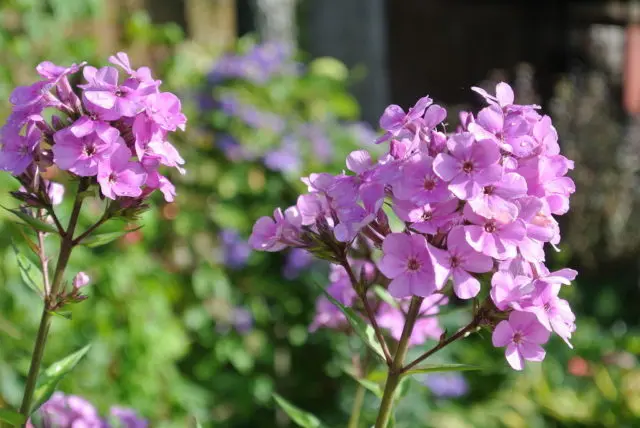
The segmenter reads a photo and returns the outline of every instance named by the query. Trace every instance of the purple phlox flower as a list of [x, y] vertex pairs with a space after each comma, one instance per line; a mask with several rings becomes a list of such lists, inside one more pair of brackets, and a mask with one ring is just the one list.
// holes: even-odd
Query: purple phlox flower
[[506, 223], [513, 221], [518, 217], [518, 207], [515, 200], [526, 195], [527, 191], [527, 184], [525, 179], [517, 173], [505, 173], [501, 179], [493, 184], [484, 187], [479, 195], [472, 199], [468, 200], [468, 203], [476, 214], [480, 215], [486, 218], [494, 218]]
[[141, 97], [149, 95], [155, 91], [156, 87], [151, 85], [139, 88], [135, 88], [126, 82], [120, 86], [118, 82], [118, 70], [109, 66], [98, 69], [91, 66], [86, 66], [83, 70], [83, 74], [88, 83], [83, 85], [79, 85], [83, 90], [83, 98], [88, 105], [98, 108], [103, 109], [102, 116], [111, 120], [116, 120], [122, 117], [133, 117], [142, 110]]
[[551, 157], [547, 157], [543, 156], [522, 164], [518, 171], [527, 181], [529, 190], [529, 194], [534, 196], [544, 198], [552, 214], [563, 215], [569, 210], [569, 196], [575, 192], [575, 185], [572, 179], [565, 176], [570, 169], [573, 169], [574, 163], [561, 155], [556, 155]]
[[405, 160], [419, 153], [427, 153], [428, 149], [426, 141], [422, 139], [420, 134], [417, 134], [410, 138], [393, 139], [390, 141], [389, 156], [393, 159], [399, 161]]
[[6, 125], [0, 129], [0, 168], [11, 173], [15, 176], [22, 174], [34, 161], [34, 154], [39, 145], [42, 134], [35, 124], [31, 123], [27, 126], [25, 135], [20, 135], [19, 130]]
[[465, 111], [460, 111], [459, 114], [459, 121], [460, 123], [456, 131], [456, 133], [468, 132], [469, 125], [475, 122], [475, 118], [473, 114], [473, 113]]
[[[158, 87], [162, 81], [153, 79], [150, 67], [141, 67], [136, 70], [132, 68], [127, 54], [123, 52], [119, 52], [114, 56], [109, 56], [109, 62], [122, 68], [131, 77], [129, 78], [139, 85]], [[133, 83], [130, 81], [126, 83]]]
[[329, 226], [333, 226], [333, 221], [331, 209], [328, 200], [324, 194], [317, 192], [315, 192], [304, 194], [299, 196], [296, 205], [301, 217], [302, 226], [312, 226], [319, 222], [326, 222]]
[[452, 278], [454, 290], [457, 296], [462, 299], [467, 299], [475, 297], [480, 291], [481, 285], [478, 279], [474, 277], [471, 273], [482, 273], [490, 271], [493, 267], [493, 260], [488, 256], [477, 252], [466, 242], [463, 226], [457, 226], [450, 231], [447, 238], [447, 249], [432, 248], [431, 252], [438, 267], [435, 271], [442, 270], [446, 271], [445, 276]]
[[367, 210], [359, 205], [355, 204], [349, 207], [339, 209], [336, 211], [338, 222], [334, 229], [334, 233], [337, 240], [341, 242], [348, 242], [354, 239], [357, 234], [366, 226], [376, 219], [376, 212]]
[[505, 311], [511, 308], [522, 310], [522, 306], [535, 290], [535, 286], [531, 277], [520, 275], [514, 276], [509, 272], [503, 271], [499, 271], [493, 274], [491, 283], [492, 287], [490, 293], [492, 299], [496, 307], [501, 311]]
[[[36, 68], [38, 74], [50, 84], [55, 85], [57, 95], [60, 101], [76, 108], [80, 107], [80, 100], [73, 90], [68, 80], [68, 75], [74, 74], [87, 64], [83, 62], [79, 64], [73, 64], [68, 67], [59, 66], [47, 61], [43, 61]], [[57, 101], [53, 101], [53, 105], [60, 107], [57, 103]]]
[[412, 223], [411, 227], [419, 232], [434, 235], [440, 230], [446, 229], [456, 221], [458, 206], [458, 200], [454, 199], [445, 202], [434, 204], [416, 205], [408, 201], [399, 201], [394, 199], [392, 207], [395, 214], [403, 221]]
[[136, 142], [136, 153], [139, 159], [143, 159], [146, 157], [154, 157], [158, 159], [161, 164], [171, 167], [175, 167], [181, 175], [185, 175], [185, 169], [181, 166], [185, 164], [185, 160], [181, 156], [175, 147], [169, 141], [163, 140], [151, 140], [145, 147], [142, 153], [138, 151], [138, 145]]
[[[438, 340], [443, 332], [436, 315], [439, 311], [439, 307], [447, 303], [448, 299], [444, 296], [440, 294], [432, 294], [424, 299], [421, 305], [419, 315], [409, 340], [409, 346], [423, 345], [428, 339]], [[401, 301], [399, 307], [395, 307], [386, 303], [382, 303], [376, 317], [377, 322], [380, 327], [388, 329], [393, 339], [400, 340], [405, 322], [405, 313], [408, 309], [409, 303], [409, 298]]]
[[426, 96], [419, 99], [413, 107], [406, 112], [399, 106], [394, 104], [387, 107], [384, 112], [379, 121], [380, 127], [387, 132], [375, 142], [379, 143], [387, 141], [393, 137], [397, 137], [406, 132], [409, 127], [415, 128], [422, 124], [422, 117], [425, 113], [425, 111], [433, 102], [431, 98]]
[[515, 97], [514, 93], [512, 89], [506, 82], [501, 82], [496, 85], [496, 96], [493, 96], [483, 89], [478, 87], [471, 87], [472, 90], [477, 93], [484, 97], [487, 102], [491, 105], [497, 106], [501, 108], [504, 108], [513, 104]]
[[45, 427], [58, 428], [78, 427], [81, 428], [106, 428], [105, 422], [100, 418], [96, 408], [88, 401], [80, 397], [72, 395], [65, 395], [60, 392], [55, 392], [47, 402], [46, 401], [37, 412]]
[[298, 277], [302, 271], [308, 267], [313, 261], [313, 257], [312, 254], [305, 250], [300, 248], [292, 248], [287, 255], [285, 265], [283, 269], [283, 274], [285, 278], [290, 279], [294, 279]]
[[433, 169], [433, 158], [423, 153], [418, 153], [410, 158], [402, 167], [402, 176], [393, 184], [393, 193], [395, 197], [401, 200], [410, 200], [418, 205], [423, 204], [441, 202], [450, 198], [446, 183], [439, 178], [435, 173]]
[[468, 125], [468, 129], [478, 141], [483, 140], [492, 140], [498, 145], [500, 149], [508, 153], [512, 153], [520, 157], [526, 156], [532, 153], [538, 145], [536, 141], [530, 134], [530, 127], [527, 121], [518, 113], [509, 113], [505, 114], [501, 108], [495, 105], [490, 105], [479, 112], [477, 117], [474, 122]]
[[553, 331], [565, 341], [569, 347], [573, 348], [569, 340], [573, 332], [576, 329], [575, 322], [576, 317], [571, 310], [569, 303], [565, 300], [558, 297], [559, 292], [561, 288], [561, 284], [557, 283], [550, 284], [536, 281], [536, 290], [533, 295], [532, 299], [524, 304], [521, 310], [527, 312], [533, 313], [541, 324], [549, 331]]
[[379, 270], [388, 278], [392, 280], [388, 288], [391, 295], [397, 298], [402, 298], [414, 295], [424, 297], [429, 296], [441, 288], [446, 277], [437, 277], [430, 251], [430, 246], [423, 235], [410, 235], [402, 233], [392, 233], [385, 238], [382, 246], [383, 256], [378, 263]]
[[223, 260], [225, 265], [232, 269], [239, 269], [245, 265], [251, 252], [251, 248], [245, 239], [242, 238], [237, 231], [230, 229], [224, 229], [218, 234], [222, 244]]
[[469, 387], [463, 375], [459, 373], [452, 372], [450, 373], [434, 373], [425, 375], [422, 381], [424, 385], [428, 387], [435, 396], [439, 398], [455, 398], [463, 396], [467, 394], [469, 390]]
[[119, 136], [119, 131], [111, 126], [108, 122], [101, 120], [99, 114], [91, 113], [87, 116], [82, 116], [69, 127], [70, 132], [76, 137], [81, 138], [89, 135], [93, 133], [105, 143], [109, 143]]
[[538, 321], [535, 315], [525, 312], [513, 311], [510, 315], [508, 320], [501, 321], [496, 327], [493, 333], [492, 342], [495, 347], [506, 347], [505, 355], [508, 362], [514, 370], [521, 370], [524, 368], [524, 360], [533, 361], [542, 361], [545, 356], [545, 351], [540, 345], [548, 341], [550, 334]]
[[98, 172], [98, 165], [104, 158], [110, 154], [113, 149], [112, 145], [121, 140], [118, 134], [113, 134], [115, 138], [108, 143], [97, 137], [96, 133], [79, 138], [74, 135], [69, 128], [65, 128], [57, 132], [53, 136], [55, 144], [53, 147], [54, 161], [60, 169], [69, 171], [80, 176], [95, 176]]
[[433, 165], [435, 173], [442, 179], [449, 182], [449, 190], [458, 198], [464, 200], [472, 199], [480, 195], [484, 187], [494, 184], [501, 179], [502, 169], [498, 162], [501, 157], [497, 145], [492, 141], [488, 140], [476, 141], [470, 132], [453, 135], [447, 142], [449, 153], [441, 153], [436, 156]]
[[298, 246], [302, 245], [299, 237], [301, 232], [302, 220], [301, 216], [297, 208], [294, 206], [286, 209], [284, 214], [280, 208], [274, 210], [273, 218], [265, 216], [260, 218], [254, 225], [249, 241], [250, 246], [256, 250], [273, 252], [279, 251], [289, 246]]
[[143, 418], [139, 416], [135, 410], [121, 407], [117, 406], [112, 406], [109, 412], [112, 421], [118, 423], [115, 428], [147, 428], [149, 425], [147, 421]]
[[558, 134], [555, 128], [554, 129], [550, 116], [545, 115], [533, 126], [532, 135], [543, 149], [542, 153], [547, 156], [552, 156], [559, 155], [560, 149], [558, 142]]
[[142, 159], [141, 164], [147, 174], [145, 185], [145, 189], [143, 191], [143, 195], [156, 189], [160, 190], [164, 197], [166, 202], [173, 202], [175, 198], [176, 194], [175, 186], [164, 176], [158, 173], [157, 169], [160, 163], [159, 159], [157, 157], [147, 156]]
[[145, 184], [147, 175], [142, 165], [138, 162], [131, 162], [132, 153], [121, 138], [114, 146], [113, 151], [108, 158], [103, 160], [99, 163], [97, 179], [100, 185], [101, 191], [103, 195], [111, 199], [116, 199], [117, 196], [134, 197], [139, 197], [142, 193], [141, 187]]
[[302, 177], [301, 180], [303, 183], [307, 185], [309, 192], [320, 192], [326, 195], [329, 190], [333, 185], [335, 181], [336, 177], [328, 173], [313, 173], [306, 177]]
[[525, 222], [526, 230], [526, 236], [519, 242], [518, 247], [521, 253], [525, 259], [531, 262], [537, 262], [546, 260], [543, 248], [544, 242], [549, 242], [554, 246], [559, 243], [560, 239], [559, 227], [557, 221], [552, 217], [546, 204], [543, 199], [532, 197], [525, 197], [518, 200], [517, 204], [519, 208], [519, 217]]
[[505, 223], [497, 219], [488, 219], [475, 214], [471, 209], [469, 205], [465, 205], [464, 210], [464, 216], [471, 224], [464, 226], [466, 240], [473, 249], [496, 259], [502, 259], [515, 257], [517, 253], [517, 246], [526, 235], [526, 227], [524, 223], [521, 219], [517, 219], [509, 223]]

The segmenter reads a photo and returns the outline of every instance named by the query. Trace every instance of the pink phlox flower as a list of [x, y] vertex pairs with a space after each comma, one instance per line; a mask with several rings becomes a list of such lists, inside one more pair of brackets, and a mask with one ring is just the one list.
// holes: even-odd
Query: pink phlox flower
[[517, 173], [507, 173], [502, 176], [501, 180], [483, 188], [481, 193], [475, 198], [468, 200], [468, 204], [473, 210], [477, 214], [490, 219], [494, 218], [506, 223], [513, 221], [518, 217], [518, 205], [514, 202], [527, 194], [527, 184], [525, 179]]
[[286, 209], [283, 213], [280, 208], [274, 209], [273, 218], [265, 216], [260, 218], [254, 225], [249, 241], [250, 246], [257, 250], [274, 252], [279, 251], [289, 246], [298, 246], [302, 244], [299, 238], [301, 233], [302, 219], [297, 207], [293, 206]]
[[397, 298], [402, 298], [414, 295], [424, 297], [430, 296], [437, 290], [441, 289], [446, 278], [436, 278], [432, 257], [425, 237], [421, 235], [410, 235], [402, 233], [392, 233], [385, 238], [382, 247], [383, 255], [378, 264], [380, 271], [388, 278], [392, 279], [388, 289], [391, 295]]
[[546, 283], [536, 281], [537, 289], [533, 297], [527, 304], [523, 305], [522, 310], [528, 312], [533, 313], [541, 324], [549, 331], [553, 331], [565, 341], [569, 347], [573, 347], [569, 341], [573, 332], [576, 329], [575, 322], [576, 317], [571, 310], [569, 303], [565, 300], [558, 297], [561, 286], [559, 283]]
[[457, 226], [450, 231], [447, 238], [447, 249], [431, 248], [431, 252], [434, 258], [434, 268], [436, 272], [443, 270], [446, 278], [452, 277], [454, 291], [457, 296], [462, 299], [467, 299], [475, 297], [480, 291], [481, 285], [478, 279], [471, 274], [489, 272], [493, 267], [493, 260], [489, 256], [479, 253], [469, 246], [465, 239], [463, 226]]
[[483, 89], [478, 87], [471, 87], [471, 90], [481, 95], [491, 105], [497, 106], [502, 109], [513, 104], [515, 99], [515, 96], [512, 88], [506, 82], [501, 82], [496, 85], [496, 96], [491, 95]]
[[79, 85], [83, 90], [83, 97], [86, 103], [92, 106], [99, 108], [104, 109], [102, 115], [110, 120], [116, 120], [122, 117], [133, 117], [142, 110], [141, 97], [148, 95], [155, 91], [155, 87], [144, 88], [139, 90], [126, 84], [120, 85], [118, 81], [118, 70], [112, 67], [103, 67], [99, 69], [87, 65], [83, 70], [84, 76], [88, 83], [83, 85]]
[[108, 143], [97, 137], [96, 133], [79, 138], [74, 135], [69, 128], [65, 128], [53, 134], [55, 143], [53, 147], [54, 161], [60, 169], [69, 171], [80, 176], [95, 176], [98, 172], [98, 165], [107, 155], [111, 153], [112, 147], [120, 137], [116, 134], [112, 134], [114, 138]]
[[142, 193], [142, 187], [146, 181], [147, 175], [142, 165], [138, 162], [131, 162], [132, 153], [121, 138], [120, 141], [116, 142], [112, 151], [109, 156], [101, 161], [98, 166], [98, 174], [97, 179], [101, 189], [102, 194], [106, 197], [115, 200], [118, 196], [129, 197], [139, 197]]
[[[424, 299], [421, 305], [419, 315], [416, 321], [411, 335], [409, 339], [409, 346], [418, 346], [423, 344], [429, 339], [438, 340], [444, 331], [436, 315], [439, 311], [440, 306], [444, 305], [449, 301], [445, 296], [436, 293]], [[406, 319], [405, 318], [405, 313], [408, 309], [410, 300], [406, 299], [399, 302], [399, 307], [395, 307], [386, 303], [382, 303], [376, 315], [376, 320], [379, 326], [388, 330], [392, 337], [397, 340], [400, 340]]]
[[458, 205], [458, 200], [452, 199], [448, 201], [436, 204], [431, 204], [417, 205], [409, 201], [400, 201], [394, 199], [392, 207], [395, 214], [403, 221], [412, 223], [411, 227], [419, 232], [434, 235], [440, 230], [447, 229], [449, 225], [455, 223], [455, 219], [459, 214], [457, 213]]
[[489, 140], [476, 141], [471, 133], [461, 133], [453, 136], [446, 142], [450, 153], [441, 153], [437, 155], [433, 163], [434, 171], [440, 178], [449, 183], [448, 188], [458, 198], [464, 200], [472, 199], [478, 196], [484, 187], [494, 184], [501, 179], [502, 169], [498, 162], [501, 157], [497, 146], [494, 142]]
[[469, 205], [465, 205], [464, 210], [464, 216], [471, 224], [464, 226], [466, 239], [470, 246], [477, 251], [500, 260], [508, 258], [515, 257], [517, 253], [517, 246], [526, 235], [526, 227], [524, 223], [521, 219], [517, 219], [512, 222], [508, 223], [503, 222], [498, 219], [489, 219], [480, 216], [474, 213]]
[[500, 311], [505, 311], [511, 308], [522, 310], [522, 306], [526, 304], [527, 300], [531, 298], [532, 294], [535, 290], [534, 279], [524, 275], [514, 275], [507, 271], [496, 271], [492, 277], [490, 295], [493, 302]]
[[[404, 136], [404, 134], [413, 135], [417, 127], [422, 125], [422, 117], [425, 113], [426, 109], [433, 103], [432, 99], [426, 96], [419, 99], [413, 107], [406, 113], [402, 107], [394, 104], [387, 107], [381, 117], [379, 123], [381, 128], [388, 132], [376, 140], [376, 144], [382, 143], [394, 137]], [[415, 129], [409, 130], [410, 127]]]
[[393, 185], [393, 193], [396, 198], [403, 200], [410, 200], [417, 204], [436, 203], [449, 199], [449, 194], [446, 183], [439, 178], [435, 173], [433, 169], [433, 158], [425, 154], [420, 153], [411, 157], [402, 167], [402, 174], [399, 179]]
[[507, 360], [513, 369], [518, 370], [524, 369], [524, 360], [541, 362], [545, 356], [545, 351], [540, 345], [548, 341], [550, 334], [538, 321], [535, 315], [525, 312], [513, 311], [510, 315], [508, 320], [501, 321], [496, 327], [492, 336], [492, 342], [495, 347], [506, 347], [505, 354]]
[[330, 227], [333, 223], [331, 208], [325, 195], [318, 192], [313, 192], [298, 196], [296, 205], [301, 217], [301, 224], [305, 226], [311, 226], [322, 220], [326, 221]]

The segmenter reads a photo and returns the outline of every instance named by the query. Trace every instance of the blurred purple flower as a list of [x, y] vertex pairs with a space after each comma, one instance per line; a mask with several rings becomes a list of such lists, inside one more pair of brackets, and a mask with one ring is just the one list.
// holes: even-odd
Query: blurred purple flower
[[236, 231], [229, 229], [225, 229], [220, 232], [219, 236], [222, 244], [223, 258], [223, 263], [228, 267], [232, 269], [238, 269], [244, 266], [251, 252], [251, 249], [246, 239], [243, 239]]
[[147, 428], [149, 424], [146, 420], [140, 417], [134, 410], [117, 406], [115, 406], [110, 409], [110, 420], [112, 428]]
[[95, 407], [88, 401], [80, 397], [72, 395], [67, 396], [60, 392], [55, 392], [48, 401], [44, 403], [31, 420], [27, 423], [27, 427], [60, 428], [78, 427], [89, 428], [107, 428], [108, 426], [100, 417]]
[[250, 332], [253, 328], [253, 324], [254, 322], [252, 314], [249, 310], [241, 307], [236, 307], [233, 311], [233, 327], [238, 333], [243, 334]]
[[454, 398], [463, 396], [467, 394], [469, 390], [469, 387], [463, 375], [459, 373], [433, 373], [433, 374], [424, 375], [423, 382], [431, 391], [434, 395], [440, 398]]
[[297, 248], [293, 248], [288, 253], [286, 257], [286, 261], [283, 270], [283, 276], [290, 280], [297, 278], [300, 274], [303, 269], [310, 265], [313, 260], [313, 256], [307, 251], [303, 249]]
[[301, 168], [301, 160], [299, 154], [298, 142], [289, 136], [285, 136], [280, 148], [269, 153], [264, 158], [264, 163], [266, 167], [274, 171], [289, 172], [298, 172]]

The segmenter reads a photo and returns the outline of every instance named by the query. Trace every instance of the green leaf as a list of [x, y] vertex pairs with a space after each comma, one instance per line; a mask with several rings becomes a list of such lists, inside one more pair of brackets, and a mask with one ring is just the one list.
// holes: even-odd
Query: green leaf
[[273, 396], [276, 402], [291, 419], [294, 423], [303, 428], [319, 428], [324, 426], [319, 419], [315, 416], [298, 408], [274, 392]]
[[381, 345], [377, 339], [373, 327], [365, 322], [353, 309], [346, 307], [339, 302], [322, 287], [318, 285], [318, 286], [330, 301], [341, 310], [355, 331], [362, 339], [382, 360], [386, 360]]
[[56, 387], [62, 378], [72, 371], [87, 353], [92, 345], [88, 345], [78, 351], [53, 364], [43, 371], [39, 377], [36, 389], [34, 395], [34, 404], [31, 410], [31, 413], [35, 412], [44, 402], [48, 400], [55, 390]]
[[80, 244], [90, 248], [93, 248], [105, 245], [129, 233], [139, 230], [143, 226], [139, 226], [139, 227], [132, 229], [114, 232], [109, 232], [92, 235], [88, 237], [83, 239]]
[[7, 409], [0, 409], [0, 420], [8, 423], [14, 426], [22, 426], [26, 421], [25, 416], [15, 411]]
[[361, 378], [354, 373], [352, 369], [347, 367], [343, 370], [357, 382], [378, 397], [381, 398], [383, 394], [383, 389], [381, 384], [366, 378]]
[[426, 364], [407, 371], [405, 374], [408, 375], [420, 374], [429, 373], [439, 372], [462, 371], [466, 371], [481, 370], [482, 367], [470, 365], [462, 364]]
[[51, 225], [33, 217], [17, 209], [10, 209], [2, 206], [2, 208], [18, 217], [35, 230], [38, 231], [57, 234], [58, 232], [55, 226]]
[[40, 280], [34, 279], [33, 275], [41, 276], [41, 271], [29, 258], [22, 254], [13, 241], [11, 244], [17, 260], [18, 267], [20, 271], [21, 278], [25, 285], [35, 292], [40, 295], [44, 295], [43, 287]]

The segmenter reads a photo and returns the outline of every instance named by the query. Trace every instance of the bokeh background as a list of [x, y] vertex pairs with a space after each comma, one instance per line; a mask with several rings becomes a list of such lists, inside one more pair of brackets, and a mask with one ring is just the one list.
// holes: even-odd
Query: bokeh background
[[[151, 65], [167, 89], [179, 94], [189, 120], [187, 130], [173, 141], [187, 161], [188, 174], [174, 177], [179, 194], [175, 204], [161, 201], [141, 221], [144, 227], [107, 246], [75, 252], [70, 273], [85, 269], [93, 279], [89, 300], [73, 308], [73, 319], [56, 319], [44, 362], [52, 362], [90, 342], [94, 344], [87, 358], [61, 385], [61, 390], [86, 397], [104, 410], [115, 404], [133, 407], [158, 427], [191, 427], [196, 416], [205, 427], [280, 427], [293, 426], [271, 401], [274, 390], [333, 426], [345, 426], [356, 384], [343, 370], [355, 340], [328, 331], [308, 332], [319, 284], [326, 284], [328, 267], [297, 251], [281, 254], [251, 253], [246, 243], [253, 222], [276, 206], [289, 206], [303, 188], [298, 177], [312, 171], [341, 171], [346, 153], [360, 147], [372, 148], [379, 115], [390, 102], [408, 107], [426, 93], [450, 109], [450, 126], [455, 126], [456, 110], [480, 106], [468, 87], [476, 84], [489, 89], [501, 79], [513, 83], [519, 103], [539, 103], [554, 119], [565, 155], [577, 162], [573, 177], [577, 185], [570, 213], [562, 219], [562, 252], [549, 254], [555, 267], [569, 266], [580, 271], [577, 282], [565, 291], [579, 317], [572, 351], [558, 339], [549, 343], [544, 364], [530, 364], [523, 373], [512, 373], [486, 335], [459, 342], [437, 357], [442, 361], [478, 364], [494, 368], [457, 376], [433, 376], [411, 383], [398, 410], [397, 427], [640, 427], [639, 311], [640, 299], [640, 185], [640, 12], [637, 3], [615, 1], [309, 0], [0, 0], [0, 101], [0, 118], [7, 116], [11, 88], [36, 80], [35, 66], [44, 59], [63, 64], [85, 60], [98, 66], [119, 49], [128, 52], [135, 66]], [[1, 217], [0, 234], [0, 407], [19, 403], [41, 308], [36, 297], [22, 282], [14, 253], [23, 251], [19, 235], [6, 217]], [[0, 204], [13, 204], [6, 192], [18, 186], [10, 177], [2, 174]], [[377, 398], [366, 396], [364, 418], [375, 416]]]

